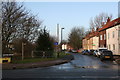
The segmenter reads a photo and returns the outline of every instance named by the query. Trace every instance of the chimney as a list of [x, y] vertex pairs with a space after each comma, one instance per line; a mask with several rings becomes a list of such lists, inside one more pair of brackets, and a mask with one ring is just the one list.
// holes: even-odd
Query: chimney
[[110, 22], [110, 18], [108, 16], [107, 23]]
[[99, 27], [96, 27], [96, 31], [100, 30], [99, 29]]

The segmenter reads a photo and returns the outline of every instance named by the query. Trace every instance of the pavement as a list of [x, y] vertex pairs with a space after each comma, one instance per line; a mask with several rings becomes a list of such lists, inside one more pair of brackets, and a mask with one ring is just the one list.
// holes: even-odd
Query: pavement
[[115, 61], [119, 66], [120, 64], [120, 56], [114, 56]]
[[14, 69], [20, 69], [33, 68], [42, 67], [46, 67], [50, 66], [57, 65], [69, 62], [70, 61], [74, 58], [73, 57], [72, 55], [67, 55], [63, 57], [63, 58], [55, 60], [47, 61], [38, 62], [32, 63], [16, 64], [8, 63], [4, 63], [2, 64], [2, 68], [3, 70]]

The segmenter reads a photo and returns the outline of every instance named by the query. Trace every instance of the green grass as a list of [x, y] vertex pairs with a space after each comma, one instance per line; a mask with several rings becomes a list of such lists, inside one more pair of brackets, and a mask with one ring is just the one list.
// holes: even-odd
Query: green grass
[[23, 60], [12, 60], [13, 65], [14, 64], [18, 64], [23, 63], [23, 64], [26, 63], [31, 63], [44, 61], [48, 61], [55, 60], [61, 58], [62, 58], [66, 55], [70, 55], [72, 54], [61, 52], [59, 53], [59, 57], [57, 57], [57, 53], [53, 53], [55, 54], [55, 57], [51, 58], [27, 58]]
[[15, 60], [11, 62], [17, 64], [22, 63], [31, 63], [44, 61], [56, 60], [56, 58], [32, 58], [30, 59], [19, 60]]
[[[71, 54], [63, 52], [59, 52], [59, 58], [61, 58], [65, 56], [66, 55], [71, 55]], [[56, 58], [57, 57], [57, 53], [53, 53], [56, 54]]]

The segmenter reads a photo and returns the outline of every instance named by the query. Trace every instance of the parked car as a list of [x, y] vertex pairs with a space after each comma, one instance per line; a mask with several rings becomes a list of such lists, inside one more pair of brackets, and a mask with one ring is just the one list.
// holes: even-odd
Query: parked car
[[85, 50], [84, 50], [80, 53], [84, 55], [85, 54]]
[[99, 48], [96, 52], [96, 56], [99, 57], [100, 57], [102, 51], [107, 50], [107, 48]]
[[89, 54], [89, 50], [84, 50], [83, 49], [82, 54], [85, 55]]
[[72, 53], [77, 53], [77, 50], [72, 50], [71, 49]]
[[109, 50], [103, 50], [102, 52], [101, 50], [100, 60], [108, 59], [113, 60], [113, 52]]
[[96, 58], [97, 56], [98, 50], [94, 50], [93, 54]]
[[93, 55], [95, 50], [91, 49], [92, 50], [87, 50], [89, 51], [88, 54], [89, 55]]

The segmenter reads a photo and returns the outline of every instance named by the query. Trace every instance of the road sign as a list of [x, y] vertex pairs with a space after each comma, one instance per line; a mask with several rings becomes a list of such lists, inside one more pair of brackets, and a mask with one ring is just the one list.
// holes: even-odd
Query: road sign
[[55, 42], [54, 45], [58, 45], [58, 42]]

